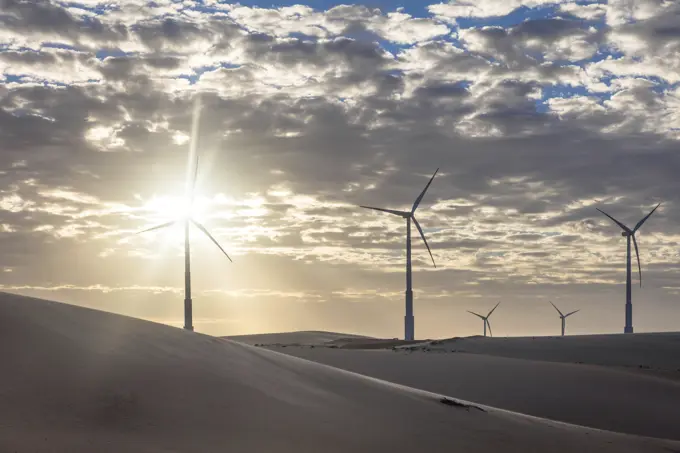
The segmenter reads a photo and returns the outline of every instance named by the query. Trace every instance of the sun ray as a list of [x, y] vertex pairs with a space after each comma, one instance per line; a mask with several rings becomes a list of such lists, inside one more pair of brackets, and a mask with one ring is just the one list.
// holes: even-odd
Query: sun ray
[[186, 188], [185, 196], [190, 204], [193, 203], [195, 196], [195, 190], [198, 173], [198, 158], [197, 149], [199, 122], [200, 124], [201, 104], [200, 95], [195, 96], [194, 108], [192, 118], [191, 134], [187, 167]]

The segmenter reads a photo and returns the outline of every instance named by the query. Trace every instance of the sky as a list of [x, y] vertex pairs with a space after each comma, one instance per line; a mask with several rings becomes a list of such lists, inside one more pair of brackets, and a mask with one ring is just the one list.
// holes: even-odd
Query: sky
[[405, 227], [403, 219], [357, 208], [361, 204], [408, 210], [436, 168], [441, 168], [417, 213], [438, 267], [433, 267], [423, 243], [413, 239], [415, 336], [435, 338], [481, 334], [481, 321], [465, 310], [484, 312], [503, 301], [490, 320], [496, 336], [559, 334], [560, 321], [549, 300], [565, 311], [582, 310], [567, 321], [568, 334], [623, 332], [625, 296], [625, 241], [617, 226], [596, 211], [597, 206], [631, 227], [658, 203], [663, 204], [637, 234], [643, 271], [642, 289], [634, 273], [633, 304], [635, 331], [673, 331], [680, 325], [680, 177], [680, 3], [666, 0], [556, 1], [544, 0], [480, 0], [443, 3], [374, 1], [352, 5], [329, 1], [247, 1], [235, 4], [213, 0], [99, 1], [0, 0], [0, 290], [57, 300], [179, 326], [183, 324], [183, 233], [177, 228], [137, 235], [137, 231], [176, 218], [182, 211], [187, 159], [197, 98], [201, 106], [194, 144], [200, 155], [195, 214], [234, 259], [231, 264], [207, 238], [193, 231], [194, 326], [198, 332], [221, 335], [298, 330], [328, 330], [387, 337], [403, 336], [405, 273]]

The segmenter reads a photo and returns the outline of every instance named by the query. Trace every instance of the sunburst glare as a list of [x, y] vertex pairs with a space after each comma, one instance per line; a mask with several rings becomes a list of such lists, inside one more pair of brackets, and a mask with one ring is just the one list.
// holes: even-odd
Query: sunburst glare
[[154, 196], [146, 201], [142, 207], [143, 212], [148, 213], [149, 223], [164, 221], [169, 222], [174, 221], [173, 225], [165, 231], [165, 238], [170, 239], [174, 242], [183, 240], [184, 234], [183, 225], [185, 220], [192, 219], [202, 224], [208, 218], [208, 214], [215, 203], [207, 197], [199, 196], [195, 197], [193, 201], [188, 197], [184, 196]]

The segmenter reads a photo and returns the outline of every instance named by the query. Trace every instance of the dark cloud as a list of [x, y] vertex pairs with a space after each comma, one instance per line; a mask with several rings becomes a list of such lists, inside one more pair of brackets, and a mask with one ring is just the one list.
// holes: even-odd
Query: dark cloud
[[0, 17], [0, 24], [7, 29], [22, 33], [35, 33], [49, 37], [66, 37], [74, 43], [81, 43], [83, 38], [99, 41], [119, 41], [127, 38], [127, 30], [123, 25], [117, 24], [112, 26], [104, 23], [96, 17], [89, 17], [80, 19], [76, 18], [65, 9], [46, 0], [1, 0], [0, 5], [0, 12], [5, 12]]
[[507, 29], [499, 26], [489, 27], [482, 27], [466, 30], [462, 37], [470, 46], [481, 54], [500, 61], [515, 71], [531, 67], [540, 68], [543, 63], [555, 60], [581, 60], [589, 57], [596, 52], [606, 36], [604, 29], [597, 29], [582, 20], [551, 18], [527, 20], [516, 26]]
[[37, 65], [38, 64], [54, 64], [57, 60], [55, 55], [51, 53], [40, 51], [6, 51], [1, 53], [0, 54], [0, 59], [10, 63], [21, 63]]
[[523, 40], [534, 39], [540, 39], [549, 42], [553, 42], [564, 37], [578, 35], [582, 34], [588, 26], [581, 21], [558, 19], [540, 19], [536, 20], [528, 20], [510, 29], [508, 35], [519, 38]]
[[196, 24], [185, 20], [178, 20], [168, 17], [161, 19], [154, 19], [138, 23], [131, 27], [132, 31], [137, 35], [144, 44], [150, 48], [158, 50], [162, 50], [175, 45], [190, 46], [191, 41], [198, 38], [207, 38], [210, 34], [208, 30], [203, 29]]
[[470, 94], [465, 84], [455, 83], [436, 82], [420, 87], [416, 91], [416, 97], [449, 98], [456, 98], [469, 96]]
[[623, 25], [615, 31], [618, 33], [627, 34], [635, 36], [647, 42], [650, 49], [656, 49], [665, 53], [677, 50], [680, 42], [680, 6], [671, 4], [669, 7], [662, 10], [648, 18]]

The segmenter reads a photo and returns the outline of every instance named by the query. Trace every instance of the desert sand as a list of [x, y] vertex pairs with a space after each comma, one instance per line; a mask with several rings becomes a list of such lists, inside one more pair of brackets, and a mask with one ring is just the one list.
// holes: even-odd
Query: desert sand
[[[680, 354], [680, 334], [638, 334], [630, 335], [598, 335], [575, 337], [484, 338], [472, 337], [421, 343], [414, 346], [398, 347], [394, 350], [374, 350], [379, 340], [349, 340], [351, 344], [339, 345], [329, 342], [317, 344], [315, 348], [289, 346], [269, 346], [274, 350], [396, 383], [449, 395], [484, 404], [540, 417], [619, 432], [680, 440], [677, 421], [680, 417], [680, 372], [674, 369]], [[644, 370], [632, 364], [644, 363]], [[356, 350], [364, 344], [368, 350]], [[555, 363], [560, 360], [569, 363]]]
[[360, 341], [362, 344], [365, 340], [369, 340], [372, 338], [358, 335], [320, 331], [299, 331], [295, 332], [288, 332], [244, 335], [230, 336], [225, 338], [247, 344], [254, 345], [264, 344], [307, 345], [318, 345], [329, 344], [335, 342], [345, 342]]
[[612, 334], [606, 335], [576, 335], [572, 336], [495, 338], [483, 337], [455, 338], [437, 341], [428, 345], [429, 349], [437, 351], [453, 351], [546, 361], [591, 364], [595, 365], [625, 367], [635, 369], [668, 371], [677, 373], [680, 378], [680, 333], [676, 332], [661, 333]]
[[396, 347], [405, 347], [429, 344], [429, 341], [410, 341], [395, 339], [383, 339], [352, 334], [322, 331], [296, 331], [290, 332], [229, 336], [220, 337], [227, 339], [255, 346], [272, 347], [305, 346], [323, 346], [347, 349], [382, 349]]
[[440, 395], [393, 384], [267, 350], [148, 322], [69, 305], [10, 295], [0, 294], [0, 348], [3, 366], [0, 375], [0, 451], [5, 452], [321, 452], [484, 452], [569, 451], [616, 452], [659, 452], [680, 451], [680, 442], [638, 437], [573, 426], [448, 399]]

